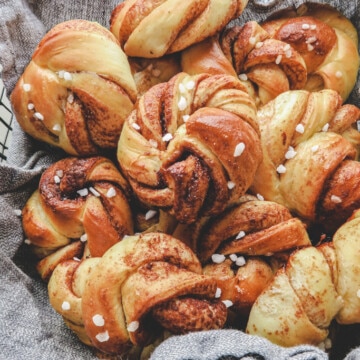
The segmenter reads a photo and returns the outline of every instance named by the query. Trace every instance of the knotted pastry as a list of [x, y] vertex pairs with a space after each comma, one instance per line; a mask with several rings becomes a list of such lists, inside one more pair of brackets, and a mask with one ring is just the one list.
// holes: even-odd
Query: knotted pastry
[[234, 206], [228, 208], [224, 212], [213, 218], [209, 218], [201, 224], [201, 228], [194, 232], [194, 235], [198, 235], [196, 242], [196, 252], [199, 258], [203, 263], [207, 263], [211, 258], [213, 254], [222, 254], [227, 256], [235, 253], [243, 255], [258, 256], [268, 255], [293, 249], [297, 247], [307, 246], [311, 244], [305, 226], [302, 221], [297, 218], [293, 217], [288, 209], [282, 205], [269, 201], [254, 199], [249, 197], [244, 200], [240, 199], [239, 203]]
[[193, 44], [201, 41], [217, 33], [225, 27], [229, 21], [238, 17], [243, 12], [248, 0], [190, 0], [186, 1], [178, 0], [158, 0], [154, 1], [136, 0], [125, 0], [113, 10], [110, 21], [110, 31], [116, 36], [125, 52], [129, 56], [148, 58], [158, 58], [166, 54], [178, 52]]
[[274, 201], [284, 205], [304, 220], [321, 224], [329, 231], [334, 231], [351, 215], [352, 211], [360, 206], [359, 188], [359, 162], [357, 161], [360, 135], [356, 128], [356, 122], [360, 116], [360, 109], [353, 105], [343, 105], [341, 97], [333, 90], [328, 89], [317, 92], [309, 92], [304, 90], [290, 91], [282, 94], [261, 108], [257, 113], [260, 127], [263, 152], [263, 160], [256, 173], [251, 189], [256, 194], [260, 194], [267, 200]]
[[182, 242], [169, 235], [161, 233], [148, 233], [134, 236], [129, 236], [113, 246], [100, 258], [86, 259], [76, 265], [74, 261], [63, 262], [57, 266], [49, 282], [49, 295], [52, 306], [63, 316], [67, 323], [79, 336], [81, 340], [106, 353], [123, 355], [135, 346], [142, 347], [152, 343], [163, 329], [178, 334], [201, 330], [222, 328], [227, 318], [227, 308], [223, 302], [215, 298], [217, 286], [214, 278], [202, 274], [201, 265], [194, 253]]
[[204, 74], [193, 76], [180, 72], [168, 82], [154, 86], [141, 97], [125, 123], [118, 143], [117, 158], [125, 176], [129, 181], [138, 199], [149, 207], [159, 208], [175, 216], [178, 221], [186, 223], [194, 222], [199, 216], [218, 214], [244, 194], [251, 184], [256, 170], [262, 158], [255, 104], [239, 81], [231, 75], [214, 75]]
[[136, 87], [127, 58], [112, 33], [96, 23], [83, 20], [71, 20], [57, 25], [48, 32], [40, 42], [23, 74], [18, 81], [11, 95], [11, 101], [15, 115], [23, 130], [35, 138], [61, 148], [71, 155], [94, 155], [116, 148], [123, 121], [133, 108], [137, 95]]
[[360, 322], [360, 298], [359, 294], [360, 284], [359, 276], [360, 266], [358, 261], [360, 252], [360, 213], [357, 209], [351, 218], [338, 229], [330, 243], [325, 243], [317, 247], [309, 247], [294, 252], [285, 267], [281, 268], [270, 283], [256, 301], [251, 310], [247, 326], [247, 332], [265, 337], [275, 343], [285, 346], [292, 346], [306, 343], [317, 345], [328, 337], [330, 322], [335, 319], [339, 324], [352, 324]]
[[38, 263], [37, 268], [43, 279], [47, 279], [57, 264], [62, 261], [76, 257], [81, 257], [84, 252], [84, 244], [86, 243], [86, 254], [90, 256], [100, 256], [111, 246], [122, 239], [124, 235], [129, 235], [133, 233], [133, 221], [130, 203], [130, 190], [128, 184], [114, 164], [106, 158], [102, 157], [79, 158], [69, 157], [56, 162], [44, 171], [41, 177], [38, 188], [27, 201], [22, 211], [22, 222], [25, 235], [33, 251], [42, 259]]
[[345, 102], [354, 87], [357, 77], [360, 61], [358, 50], [358, 37], [357, 32], [351, 21], [341, 14], [335, 9], [325, 5], [313, 5], [307, 4], [297, 10], [287, 10], [277, 14], [270, 19], [260, 24], [251, 21], [241, 26], [234, 26], [227, 29], [223, 32], [220, 41], [224, 53], [233, 66], [236, 72], [244, 81], [248, 80], [255, 87], [259, 104], [264, 104], [271, 100], [284, 91], [302, 89], [317, 91], [324, 89], [332, 89], [337, 91]]
[[273, 276], [277, 265], [272, 261], [271, 256], [277, 253], [285, 253], [311, 244], [305, 225], [298, 219], [293, 217], [287, 208], [274, 202], [259, 200], [255, 197], [247, 195], [240, 199], [238, 203], [217, 216], [206, 218], [189, 225], [181, 225], [176, 228], [173, 235], [190, 245], [197, 254], [204, 267], [204, 273], [215, 277], [221, 290], [221, 299], [232, 301], [231, 309], [236, 312], [245, 315], [258, 296]]

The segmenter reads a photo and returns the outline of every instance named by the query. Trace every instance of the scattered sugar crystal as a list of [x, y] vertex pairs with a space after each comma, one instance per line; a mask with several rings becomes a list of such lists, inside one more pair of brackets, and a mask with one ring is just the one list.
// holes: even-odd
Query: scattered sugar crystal
[[59, 132], [61, 129], [61, 125], [59, 124], [55, 124], [52, 129], [53, 129], [53, 131]]
[[63, 170], [59, 169], [61, 170], [57, 170], [56, 173], [56, 175], [61, 178], [62, 178], [64, 174]]
[[245, 233], [242, 229], [237, 235], [235, 239], [240, 239], [244, 237], [245, 237], [246, 234]]
[[234, 188], [235, 187], [235, 183], [232, 181], [228, 181], [227, 184], [228, 189], [230, 190]]
[[319, 145], [315, 145], [311, 147], [311, 151], [314, 152], [318, 151], [319, 147]]
[[166, 142], [170, 141], [173, 137], [171, 133], [168, 133], [166, 134], [162, 137], [162, 139], [165, 143]]
[[287, 51], [291, 49], [291, 48], [290, 44], [286, 44], [283, 49], [285, 51]]
[[313, 51], [314, 50], [314, 46], [311, 44], [307, 44], [307, 50], [309, 51]]
[[27, 106], [28, 110], [33, 110], [35, 107], [36, 106], [32, 103], [29, 103]]
[[222, 291], [221, 288], [217, 288], [215, 294], [215, 298], [220, 298], [221, 296]]
[[297, 153], [292, 146], [289, 146], [289, 147], [286, 153], [285, 154], [285, 158], [288, 160], [294, 158]]
[[298, 124], [295, 129], [297, 132], [302, 134], [302, 132], [303, 134], [305, 130], [303, 124]]
[[29, 239], [25, 239], [24, 242], [26, 245], [31, 245], [31, 241]]
[[225, 255], [221, 254], [213, 254], [212, 257], [212, 261], [215, 263], [219, 264], [225, 261]]
[[241, 142], [237, 144], [234, 150], [233, 156], [236, 157], [240, 156], [243, 152], [245, 149], [245, 144], [242, 142]]
[[191, 80], [186, 83], [186, 87], [189, 91], [190, 90], [194, 89], [195, 85], [195, 82], [192, 80]]
[[65, 71], [64, 74], [64, 80], [68, 81], [72, 80], [72, 76], [71, 73]]
[[29, 92], [31, 89], [31, 85], [26, 83], [24, 84], [23, 85], [23, 89], [25, 92]]
[[229, 256], [230, 260], [232, 260], [234, 263], [237, 259], [239, 257], [235, 254], [230, 254]]
[[259, 199], [257, 200], [264, 201], [264, 197], [260, 194], [258, 194], [255, 196]]
[[287, 171], [286, 170], [285, 166], [281, 164], [281, 165], [278, 166], [276, 170], [278, 172], [276, 173], [283, 174]]
[[145, 216], [145, 220], [149, 220], [155, 216], [156, 216], [158, 212], [155, 210], [150, 210], [146, 212]]
[[182, 118], [184, 122], [187, 122], [190, 117], [190, 115], [183, 115]]
[[70, 93], [67, 98], [67, 102], [71, 104], [72, 104], [74, 100], [74, 96], [73, 93]]
[[109, 336], [108, 330], [104, 332], [100, 333], [95, 336], [98, 341], [100, 342], [104, 342], [108, 341], [110, 337]]
[[64, 311], [70, 310], [71, 307], [69, 302], [67, 301], [63, 301], [62, 306], [61, 306]]
[[89, 190], [94, 196], [99, 197], [100, 197], [100, 193], [93, 187], [89, 187]]
[[132, 323], [131, 321], [127, 327], [127, 330], [130, 332], [136, 332], [134, 331], [138, 330], [139, 326], [139, 322], [137, 321], [132, 321]]
[[115, 196], [116, 196], [116, 190], [112, 187], [107, 191], [106, 196], [106, 197], [111, 198]]
[[327, 123], [323, 126], [322, 130], [323, 132], [327, 132], [329, 128], [329, 123]]
[[140, 126], [136, 123], [132, 123], [131, 126], [136, 130], [140, 130]]
[[54, 177], [54, 182], [57, 184], [59, 184], [61, 181], [60, 177], [56, 175]]
[[105, 325], [105, 321], [102, 315], [98, 314], [97, 314], [93, 316], [92, 319], [93, 322], [96, 326], [101, 327]]
[[243, 256], [239, 256], [236, 261], [235, 260], [236, 265], [240, 267], [245, 265], [246, 264], [246, 260], [245, 259]]
[[179, 83], [179, 89], [180, 93], [185, 93], [186, 91], [185, 85], [183, 83]]
[[233, 304], [234, 303], [230, 300], [223, 300], [223, 302], [227, 308], [231, 307]]
[[283, 55], [279, 54], [276, 59], [275, 62], [276, 64], [280, 64], [282, 60], [282, 56]]
[[44, 120], [44, 116], [39, 112], [35, 112], [34, 115], [36, 118], [42, 121]]
[[317, 38], [314, 36], [309, 37], [306, 41], [306, 43], [311, 44], [317, 41]]
[[88, 239], [88, 237], [86, 233], [85, 232], [82, 236], [81, 234], [80, 241], [82, 242], [86, 242]]
[[310, 29], [310, 25], [306, 23], [304, 23], [303, 25], [302, 23], [302, 28], [303, 30], [307, 30]]
[[240, 74], [239, 73], [238, 78], [242, 81], [247, 81], [248, 79], [247, 75], [244, 73]]
[[88, 189], [86, 188], [84, 188], [77, 191], [77, 192], [79, 195], [84, 197], [88, 195]]
[[183, 96], [181, 96], [178, 102], [178, 107], [180, 111], [181, 111], [185, 110], [187, 106], [187, 102], [185, 97]]
[[339, 196], [333, 195], [331, 195], [331, 201], [335, 203], [341, 203], [342, 201], [342, 200]]

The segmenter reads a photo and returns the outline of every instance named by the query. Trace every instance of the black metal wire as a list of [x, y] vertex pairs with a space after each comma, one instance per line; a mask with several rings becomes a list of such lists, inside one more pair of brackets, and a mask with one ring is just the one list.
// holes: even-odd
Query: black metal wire
[[6, 153], [8, 149], [8, 145], [12, 129], [12, 124], [14, 116], [11, 109], [8, 104], [9, 104], [7, 97], [6, 90], [4, 87], [2, 87], [0, 97], [0, 133], [5, 135], [0, 136], [0, 162], [5, 161], [7, 157]]

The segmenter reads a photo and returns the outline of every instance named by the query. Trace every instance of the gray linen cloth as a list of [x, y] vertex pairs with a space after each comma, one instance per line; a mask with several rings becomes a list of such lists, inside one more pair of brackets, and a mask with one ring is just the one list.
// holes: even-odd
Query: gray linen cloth
[[[62, 319], [49, 305], [46, 285], [40, 280], [35, 271], [24, 241], [20, 218], [15, 211], [22, 208], [30, 195], [36, 188], [41, 174], [48, 165], [65, 156], [61, 151], [35, 141], [22, 132], [15, 120], [7, 163], [0, 163], [0, 341], [0, 359], [70, 359], [97, 359], [93, 351], [81, 343], [77, 338], [63, 323]], [[69, 0], [65, 2], [58, 0], [0, 0], [0, 62], [3, 68], [2, 76], [9, 94], [29, 61], [32, 53], [42, 36], [55, 24], [70, 19], [81, 18], [98, 22], [108, 28], [111, 11], [121, 0]], [[220, 330], [203, 332], [169, 338], [154, 351], [151, 360], [170, 359], [245, 359], [328, 359], [326, 353], [312, 346], [300, 346], [286, 349], [274, 345], [264, 339], [248, 335], [236, 330]], [[275, 6], [268, 10], [254, 7], [251, 1], [240, 19], [240, 23], [250, 20], [263, 20], [273, 11], [290, 6], [298, 7], [304, 1], [298, 0], [278, 1]], [[351, 1], [318, 1], [333, 5], [360, 27], [360, 15], [359, 0]], [[359, 79], [349, 101], [360, 106]], [[355, 349], [341, 357], [347, 360], [360, 359], [360, 349]]]

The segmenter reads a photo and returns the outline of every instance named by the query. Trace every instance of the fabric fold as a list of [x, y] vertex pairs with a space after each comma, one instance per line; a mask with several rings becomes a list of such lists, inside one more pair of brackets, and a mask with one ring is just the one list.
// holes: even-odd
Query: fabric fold
[[[51, 163], [65, 156], [62, 152], [51, 147], [35, 141], [25, 134], [16, 122], [13, 125], [12, 139], [7, 163], [0, 163], [0, 303], [2, 310], [0, 314], [0, 358], [5, 359], [97, 359], [92, 350], [81, 343], [77, 338], [65, 325], [61, 317], [51, 308], [48, 298], [46, 284], [40, 280], [34, 269], [31, 257], [27, 251], [19, 213], [30, 195], [36, 189], [40, 175]], [[61, 21], [80, 18], [98, 22], [108, 28], [111, 10], [121, 1], [115, 0], [76, 1], [70, 0], [65, 2], [57, 0], [0, 0], [0, 62], [3, 68], [2, 75], [8, 94], [12, 91], [18, 78], [22, 73], [39, 41], [48, 29]], [[248, 335], [236, 330], [219, 330], [171, 337], [160, 345], [153, 354], [151, 360], [171, 359], [176, 360], [255, 359], [265, 359], [318, 360], [327, 359], [327, 354], [318, 348], [306, 345], [287, 349], [276, 346], [264, 339]], [[299, 0], [276, 1], [276, 6], [269, 9], [257, 8], [251, 0], [238, 22], [264, 20], [271, 13], [290, 6], [298, 7], [307, 1]], [[360, 0], [348, 2], [338, 0], [318, 1], [313, 2], [330, 4], [337, 8], [360, 28]], [[359, 87], [360, 79], [358, 74], [358, 81], [348, 101], [360, 107], [360, 98]], [[346, 360], [359, 359], [360, 350], [356, 349], [347, 355]]]

